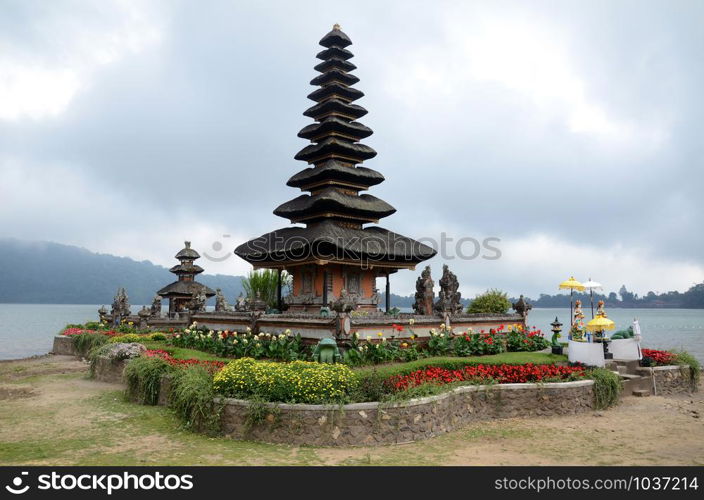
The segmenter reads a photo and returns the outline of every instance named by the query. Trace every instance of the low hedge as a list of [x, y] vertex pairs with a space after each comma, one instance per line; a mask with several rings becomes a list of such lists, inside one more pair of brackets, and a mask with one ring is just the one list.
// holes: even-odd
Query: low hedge
[[463, 357], [437, 357], [425, 358], [400, 364], [393, 364], [361, 367], [354, 370], [361, 376], [365, 376], [375, 373], [385, 377], [408, 374], [412, 372], [430, 367], [438, 367], [452, 370], [461, 369], [469, 365], [488, 364], [520, 365], [531, 363], [536, 365], [561, 363], [567, 361], [567, 356], [538, 353], [513, 352], [487, 356]]
[[249, 358], [242, 358], [231, 362], [214, 376], [214, 387], [216, 392], [224, 396], [249, 399], [256, 398], [276, 402], [318, 404], [347, 402], [358, 383], [357, 375], [348, 367], [342, 364], [324, 364], [313, 362], [297, 361], [286, 363], [259, 361]]

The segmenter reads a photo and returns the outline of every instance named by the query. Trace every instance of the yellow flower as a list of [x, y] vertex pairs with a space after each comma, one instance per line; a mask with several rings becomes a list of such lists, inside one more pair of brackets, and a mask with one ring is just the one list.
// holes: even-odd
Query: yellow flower
[[378, 332], [377, 335], [379, 337], [383, 337], [383, 332]]

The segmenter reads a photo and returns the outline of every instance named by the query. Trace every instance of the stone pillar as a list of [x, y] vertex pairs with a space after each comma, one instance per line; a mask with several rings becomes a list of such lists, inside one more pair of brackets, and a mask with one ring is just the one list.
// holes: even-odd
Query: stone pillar
[[282, 269], [278, 269], [278, 276], [277, 297], [277, 308], [279, 312], [282, 312], [283, 308], [282, 295]]
[[387, 314], [391, 309], [390, 304], [391, 299], [390, 298], [390, 282], [389, 273], [387, 273], [386, 276], [385, 300], [385, 306]]

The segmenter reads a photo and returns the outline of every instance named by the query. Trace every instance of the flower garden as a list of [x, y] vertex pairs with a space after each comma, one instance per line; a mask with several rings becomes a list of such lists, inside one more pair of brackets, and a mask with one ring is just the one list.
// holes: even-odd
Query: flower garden
[[[158, 404], [165, 379], [169, 380], [168, 403], [188, 428], [208, 433], [219, 433], [222, 407], [214, 402], [221, 398], [251, 401], [253, 409], [260, 404], [340, 405], [370, 402], [386, 404], [441, 394], [466, 386], [488, 387], [506, 384], [547, 384], [593, 380], [594, 408], [605, 408], [618, 402], [621, 384], [618, 374], [607, 369], [568, 364], [565, 356], [541, 352], [550, 345], [540, 331], [512, 325], [476, 332], [469, 330], [457, 333], [444, 325], [425, 339], [418, 339], [410, 326], [393, 325], [394, 336], [387, 338], [382, 333], [364, 338], [352, 333], [338, 364], [315, 362], [314, 348], [289, 331], [279, 334], [211, 330], [195, 323], [184, 330], [164, 332], [140, 332], [130, 325], [112, 330], [101, 324], [71, 325], [61, 333], [72, 338], [76, 351], [91, 361], [92, 368], [98, 358], [107, 356], [114, 362], [129, 360], [123, 372], [129, 398], [143, 404]], [[644, 367], [693, 363], [687, 355], [644, 349]]]

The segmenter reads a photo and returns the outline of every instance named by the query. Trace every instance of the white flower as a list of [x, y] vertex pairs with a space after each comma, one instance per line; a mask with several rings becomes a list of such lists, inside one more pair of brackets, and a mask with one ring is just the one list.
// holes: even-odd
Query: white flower
[[234, 339], [233, 342], [233, 344], [238, 344], [238, 340], [236, 339]]
[[361, 353], [362, 352], [364, 351], [363, 347], [360, 346], [358, 349]]
[[267, 337], [271, 337], [271, 334], [269, 333], [265, 333], [266, 338]]
[[251, 332], [251, 328], [249, 327], [247, 327], [246, 330], [247, 333], [250, 333]]
[[291, 330], [290, 329], [286, 329], [284, 332], [284, 334], [288, 336], [289, 335], [291, 334]]
[[235, 337], [237, 337], [238, 333], [235, 331], [233, 331], [232, 335]]
[[353, 335], [354, 338], [357, 339], [359, 338], [359, 336], [358, 332], [354, 332]]
[[444, 337], [444, 333], [440, 333], [440, 336], [441, 338]]
[[442, 330], [445, 330], [446, 328], [446, 326], [443, 322], [440, 326], [441, 331]]
[[245, 344], [249, 343], [248, 342], [248, 341], [246, 338], [241, 341]]
[[367, 341], [371, 341], [372, 337], [369, 335], [367, 335], [366, 338]]
[[435, 336], [436, 334], [436, 330], [433, 328], [431, 328], [429, 332], [431, 336]]
[[415, 319], [411, 318], [409, 321], [409, 325], [412, 326], [415, 324]]
[[192, 333], [191, 332], [191, 330], [189, 329], [185, 329], [184, 332], [188, 334]]
[[214, 331], [213, 330], [209, 330], [208, 335], [212, 336], [214, 333]]
[[194, 321], [192, 325], [192, 327], [197, 327], [197, 321]]

